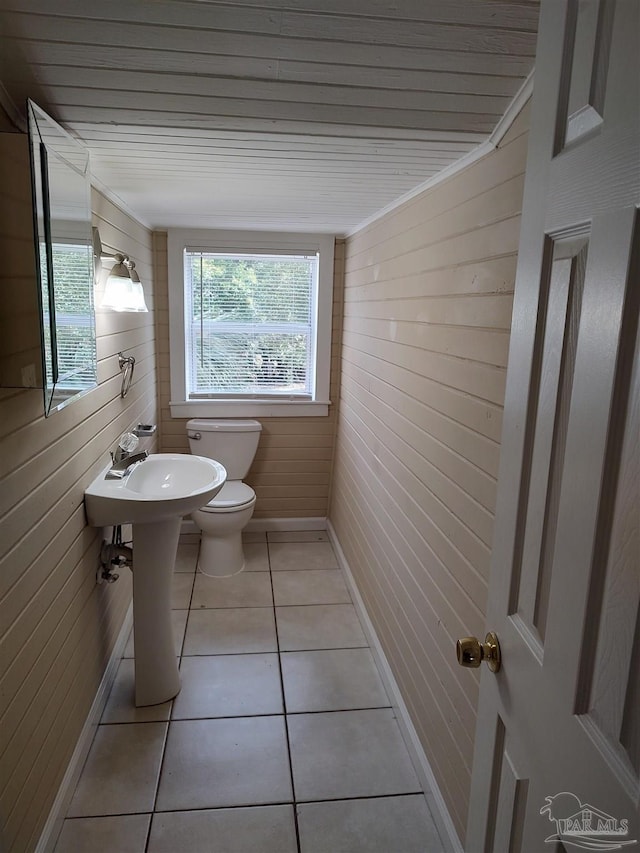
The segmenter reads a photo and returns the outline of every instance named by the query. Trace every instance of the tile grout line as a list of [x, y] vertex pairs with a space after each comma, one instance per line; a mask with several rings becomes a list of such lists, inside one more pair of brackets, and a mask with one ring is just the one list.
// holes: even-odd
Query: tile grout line
[[[187, 611], [187, 618], [180, 648], [180, 665], [182, 662], [182, 658], [184, 656], [184, 651], [189, 623], [192, 610], [193, 599], [195, 588], [195, 582], [198, 571], [198, 564], [200, 549], [200, 541], [195, 556], [195, 564], [193, 572], [193, 579], [191, 587], [191, 591]], [[175, 564], [174, 567], [174, 574], [181, 574], [175, 572]]]
[[[310, 711], [288, 711], [285, 690], [282, 656], [286, 651], [281, 650], [280, 644], [273, 574], [269, 543], [267, 539], [267, 560], [272, 598], [271, 608], [273, 613], [277, 655], [282, 701], [282, 713], [285, 729], [291, 788], [291, 800], [257, 804], [250, 803], [233, 806], [194, 807], [187, 810], [196, 811], [251, 808], [257, 806], [292, 806], [297, 849], [297, 853], [301, 853], [301, 840], [297, 806], [318, 803], [336, 803], [362, 799], [363, 795], [358, 796], [324, 797], [320, 799], [297, 799], [294, 783], [291, 742], [288, 716], [344, 713], [354, 711], [369, 711], [391, 708], [391, 705], [356, 708], [340, 708]], [[172, 715], [174, 701], [172, 698], [168, 718], [156, 722], [167, 722], [163, 740], [156, 785], [151, 809], [133, 813], [125, 812], [120, 815], [78, 815], [72, 818], [65, 816], [65, 820], [79, 820], [89, 818], [128, 816], [135, 814], [149, 817], [144, 846], [145, 853], [149, 852], [153, 822], [156, 814], [170, 814], [184, 811], [184, 808], [157, 809], [158, 798], [165, 761], [170, 728], [175, 721]], [[186, 638], [193, 607], [196, 577], [198, 572], [196, 554], [196, 563], [193, 573], [185, 626], [178, 654], [180, 667], [185, 656]], [[381, 800], [398, 797], [424, 796], [422, 789], [384, 794], [370, 794], [365, 798]], [[225, 717], [187, 717], [180, 720], [225, 719], [238, 719], [256, 717], [275, 716], [271, 714], [254, 714], [232, 715]], [[187, 657], [208, 657], [262, 654], [273, 654], [268, 652], [236, 652], [219, 655], [195, 655]], [[315, 649], [292, 649], [289, 653], [301, 653], [324, 650]], [[111, 726], [130, 724], [124, 721], [107, 724]], [[369, 645], [354, 647], [345, 647], [345, 649], [360, 648], [370, 649]], [[104, 710], [95, 733], [103, 724]], [[226, 610], [230, 608], [197, 608], [209, 610]], [[132, 721], [147, 724], [155, 720]], [[122, 655], [121, 661], [128, 660]], [[335, 647], [326, 650], [335, 651]], [[285, 607], [297, 605], [281, 605]]]
[[166, 730], [163, 742], [162, 751], [155, 790], [146, 837], [144, 851], [147, 853], [150, 841], [153, 818], [156, 812], [156, 808], [161, 779], [164, 765], [171, 721], [171, 713], [173, 705], [173, 700], [171, 700], [172, 704], [171, 709], [169, 709], [169, 717], [166, 722]]
[[269, 566], [269, 575], [272, 595], [274, 624], [275, 628], [278, 665], [282, 698], [283, 716], [287, 746], [287, 752], [291, 785], [292, 804], [297, 853], [301, 853], [301, 845], [296, 800], [296, 796], [291, 753], [291, 746], [287, 712], [286, 699], [282, 666], [278, 624], [275, 601], [275, 595], [273, 585], [273, 574], [271, 568], [271, 561], [268, 537], [267, 538], [267, 558]]
[[[146, 725], [158, 723], [181, 722], [196, 722], [204, 720], [227, 720], [236, 719], [240, 720], [257, 719], [284, 715], [283, 713], [266, 712], [262, 713], [232, 714], [226, 714], [203, 717], [199, 716], [178, 717], [174, 718], [141, 720], [121, 720], [99, 724], [103, 726], [114, 727], [136, 725]], [[355, 712], [388, 710], [394, 707], [390, 704], [384, 705], [370, 705], [358, 707], [340, 708], [325, 708], [310, 710], [286, 711], [287, 715], [292, 717], [307, 716], [316, 716], [330, 714], [340, 715]], [[267, 652], [255, 654], [273, 655], [278, 653]]]
[[[194, 716], [188, 717], [172, 717], [168, 720], [148, 721], [141, 721], [143, 725], [152, 722], [196, 722], [204, 720], [241, 720], [258, 719], [277, 716], [285, 716], [281, 713], [266, 712], [262, 713], [230, 714], [201, 717]], [[286, 715], [294, 717], [299, 716], [317, 716], [323, 714], [347, 714], [352, 712], [377, 711], [392, 709], [392, 705], [387, 705], [365, 706], [362, 707], [312, 710], [296, 711], [287, 711]], [[132, 723], [120, 722], [107, 724], [112, 726], [127, 725]], [[275, 653], [263, 653], [266, 655]]]
[[[153, 815], [178, 814], [185, 811], [195, 812], [226, 811], [259, 808], [267, 808], [292, 805], [290, 800], [275, 800], [261, 803], [243, 803], [235, 805], [207, 806], [193, 806], [186, 809], [182, 807], [178, 808], [169, 808], [161, 810], [134, 812], [120, 812], [105, 814], [100, 813], [75, 816], [64, 818], [69, 821], [92, 820], [103, 818], [111, 818]], [[364, 799], [384, 800], [404, 797], [425, 796], [421, 790], [409, 790], [385, 794], [356, 795], [337, 797], [323, 797], [317, 800], [307, 799], [296, 801], [298, 805], [309, 805], [325, 803], [358, 801]]]
[[[162, 754], [159, 769], [152, 808], [145, 841], [144, 853], [148, 853], [154, 816], [156, 813], [156, 809], [162, 775], [165, 763], [166, 751], [172, 719], [173, 705], [175, 697], [172, 697], [171, 703], [162, 750]], [[187, 609], [188, 613], [179, 653], [179, 666], [181, 667], [184, 645], [186, 640], [186, 636], [195, 586], [195, 579], [197, 571], [197, 564], [198, 554], [196, 554], [196, 564], [192, 579], [190, 595]], [[174, 577], [176, 575], [174, 562]]]

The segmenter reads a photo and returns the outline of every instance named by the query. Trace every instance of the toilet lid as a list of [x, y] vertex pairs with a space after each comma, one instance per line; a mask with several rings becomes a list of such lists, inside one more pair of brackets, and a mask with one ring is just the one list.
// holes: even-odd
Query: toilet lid
[[255, 492], [251, 487], [241, 481], [227, 481], [222, 488], [206, 506], [201, 508], [206, 511], [213, 511], [241, 506], [255, 499]]

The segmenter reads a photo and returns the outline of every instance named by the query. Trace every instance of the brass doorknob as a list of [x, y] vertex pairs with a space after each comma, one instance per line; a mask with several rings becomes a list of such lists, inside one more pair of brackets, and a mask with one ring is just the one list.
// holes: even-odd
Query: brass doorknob
[[498, 672], [501, 666], [501, 658], [499, 642], [495, 633], [489, 632], [486, 636], [484, 644], [475, 637], [468, 637], [458, 640], [456, 644], [456, 649], [458, 662], [461, 666], [473, 668], [478, 668], [483, 660], [487, 663], [491, 671], [495, 673]]

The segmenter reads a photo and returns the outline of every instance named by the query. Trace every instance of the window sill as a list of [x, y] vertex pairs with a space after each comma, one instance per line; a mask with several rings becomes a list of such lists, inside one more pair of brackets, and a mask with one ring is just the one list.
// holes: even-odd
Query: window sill
[[322, 417], [328, 415], [330, 402], [310, 401], [295, 402], [290, 400], [275, 401], [251, 400], [244, 401], [234, 400], [199, 400], [195, 401], [170, 401], [171, 417], [176, 418], [209, 417], [214, 418], [237, 418], [244, 417], [248, 418], [299, 417]]

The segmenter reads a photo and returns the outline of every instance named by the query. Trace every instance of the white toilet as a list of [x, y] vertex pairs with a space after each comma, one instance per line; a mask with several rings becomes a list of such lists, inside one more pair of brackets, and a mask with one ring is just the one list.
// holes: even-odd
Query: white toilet
[[242, 544], [242, 531], [252, 516], [256, 501], [255, 491], [241, 480], [250, 468], [256, 452], [262, 427], [256, 420], [193, 419], [186, 422], [191, 454], [213, 458], [222, 464], [227, 472], [227, 481], [214, 498], [205, 506], [191, 513], [192, 518], [201, 531], [201, 540], [198, 567], [204, 574], [220, 577], [234, 575], [243, 570], [245, 562]]

